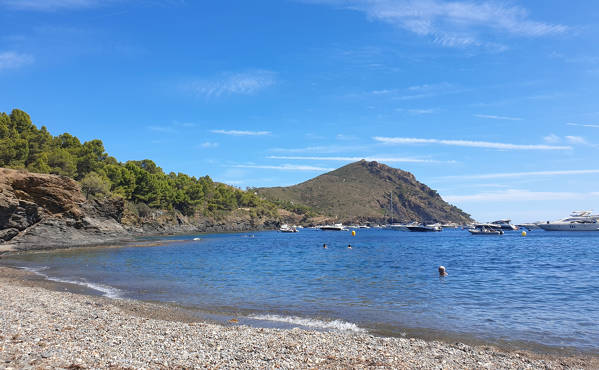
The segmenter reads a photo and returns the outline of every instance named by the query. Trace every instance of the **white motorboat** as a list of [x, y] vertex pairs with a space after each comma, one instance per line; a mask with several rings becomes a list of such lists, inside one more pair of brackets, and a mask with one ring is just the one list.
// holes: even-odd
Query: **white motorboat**
[[534, 223], [526, 223], [515, 225], [518, 226], [520, 228], [524, 228], [530, 231], [533, 230], [541, 228], [539, 226], [540, 222], [536, 222]]
[[518, 227], [512, 224], [510, 219], [502, 219], [504, 220], [499, 220], [491, 222], [491, 224], [496, 225], [497, 225], [503, 230], [518, 230]]
[[492, 224], [477, 224], [467, 230], [473, 235], [500, 235], [504, 234], [504, 231], [496, 224], [490, 223]]
[[591, 211], [575, 211], [567, 218], [551, 222], [541, 223], [538, 224], [539, 227], [547, 231], [599, 231], [599, 215], [593, 215]]
[[348, 230], [343, 226], [342, 222], [337, 224], [320, 226], [320, 230], [327, 231], [344, 231]]
[[280, 232], [289, 233], [294, 233], [298, 232], [297, 228], [294, 226], [290, 226], [287, 224], [282, 224], [279, 230]]
[[426, 225], [422, 224], [423, 225], [405, 225], [408, 230], [408, 231], [415, 232], [438, 232], [442, 231], [442, 229], [441, 225], [437, 224]]

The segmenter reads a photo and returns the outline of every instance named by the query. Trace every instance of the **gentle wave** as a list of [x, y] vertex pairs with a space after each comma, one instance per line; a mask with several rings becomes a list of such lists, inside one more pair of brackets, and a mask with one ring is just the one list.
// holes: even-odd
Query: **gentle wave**
[[43, 277], [47, 280], [61, 283], [65, 283], [78, 285], [86, 287], [97, 291], [103, 293], [102, 295], [108, 298], [116, 299], [120, 299], [122, 291], [116, 288], [107, 285], [95, 283], [90, 282], [84, 279], [78, 281], [58, 278], [49, 276], [41, 272], [48, 269], [48, 266], [43, 266], [41, 267], [19, 267], [22, 269]]
[[252, 315], [248, 317], [252, 319], [265, 321], [280, 322], [312, 328], [329, 330], [348, 331], [360, 333], [366, 332], [366, 330], [357, 326], [356, 324], [339, 320], [327, 321], [320, 320], [295, 316], [284, 316], [268, 314], [261, 315]]

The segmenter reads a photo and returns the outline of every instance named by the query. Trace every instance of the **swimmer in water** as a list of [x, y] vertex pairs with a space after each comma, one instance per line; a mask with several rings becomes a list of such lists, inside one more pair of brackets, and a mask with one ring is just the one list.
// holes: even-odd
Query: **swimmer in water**
[[446, 270], [444, 266], [439, 266], [438, 270], [440, 278], [441, 277], [448, 276], [448, 272], [447, 274]]
[[352, 248], [351, 244], [348, 244], [348, 249], [352, 249]]
[[326, 249], [327, 249], [327, 245], [325, 244], [323, 244], [323, 248]]

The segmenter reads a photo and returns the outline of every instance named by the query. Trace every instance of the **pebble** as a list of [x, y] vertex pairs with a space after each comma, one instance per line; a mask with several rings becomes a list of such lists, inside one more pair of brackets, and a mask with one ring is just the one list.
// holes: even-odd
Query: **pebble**
[[304, 330], [296, 328], [290, 330], [257, 328], [240, 325], [223, 325], [201, 322], [192, 323], [142, 316], [142, 312], [165, 311], [165, 307], [150, 303], [85, 296], [66, 292], [59, 292], [25, 284], [20, 280], [0, 275], [0, 368], [218, 368], [390, 368], [439, 369], [563, 369], [568, 368], [599, 369], [599, 358], [591, 356], [564, 356], [536, 354], [522, 351], [510, 352], [487, 346], [473, 347], [460, 343], [428, 342], [419, 339], [378, 337], [365, 333], [325, 332]]

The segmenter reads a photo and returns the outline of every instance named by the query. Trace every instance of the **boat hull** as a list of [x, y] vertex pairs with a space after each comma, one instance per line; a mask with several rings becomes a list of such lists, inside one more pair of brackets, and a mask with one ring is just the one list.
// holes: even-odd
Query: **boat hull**
[[599, 223], [586, 223], [588, 224], [582, 223], [550, 223], [548, 224], [539, 224], [538, 226], [544, 230], [549, 231], [569, 231], [573, 232], [580, 231], [599, 231]]

